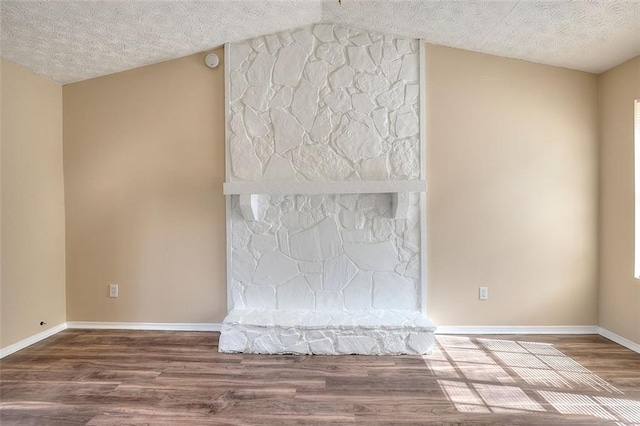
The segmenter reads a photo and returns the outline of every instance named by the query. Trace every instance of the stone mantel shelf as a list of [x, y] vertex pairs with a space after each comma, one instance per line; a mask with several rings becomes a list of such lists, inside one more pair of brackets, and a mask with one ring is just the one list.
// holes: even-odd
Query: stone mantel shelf
[[276, 182], [227, 182], [223, 184], [223, 191], [225, 195], [249, 195], [253, 194], [282, 195], [287, 195], [342, 194], [375, 193], [418, 192], [426, 192], [427, 188], [426, 180], [379, 180], [377, 181], [298, 181]]
[[223, 191], [225, 195], [240, 195], [239, 203], [244, 219], [250, 221], [261, 220], [261, 195], [301, 195], [324, 194], [351, 194], [374, 193], [390, 193], [392, 197], [392, 214], [395, 219], [406, 219], [409, 206], [409, 193], [416, 192], [426, 192], [427, 186], [425, 180], [385, 180], [383, 181], [335, 181], [313, 182], [309, 181], [299, 182], [294, 181], [284, 182], [227, 182], [223, 184]]

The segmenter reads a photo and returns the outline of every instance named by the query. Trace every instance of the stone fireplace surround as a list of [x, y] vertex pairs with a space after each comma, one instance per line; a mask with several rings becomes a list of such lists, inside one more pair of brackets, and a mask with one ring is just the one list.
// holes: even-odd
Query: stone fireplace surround
[[225, 54], [227, 117], [227, 158], [225, 192], [227, 196], [228, 298], [229, 313], [224, 321], [219, 347], [222, 352], [326, 354], [376, 354], [429, 353], [435, 328], [424, 315], [424, 208], [425, 202], [424, 159], [421, 151], [420, 78], [421, 51], [417, 40], [408, 40], [325, 23], [226, 45]]

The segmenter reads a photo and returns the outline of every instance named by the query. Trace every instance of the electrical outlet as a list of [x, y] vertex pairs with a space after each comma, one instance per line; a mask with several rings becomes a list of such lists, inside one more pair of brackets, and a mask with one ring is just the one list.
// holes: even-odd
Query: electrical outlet
[[118, 298], [119, 291], [118, 286], [117, 284], [113, 284], [109, 285], [109, 297], [112, 298]]
[[482, 300], [488, 300], [489, 296], [488, 289], [488, 287], [479, 287], [479, 299]]

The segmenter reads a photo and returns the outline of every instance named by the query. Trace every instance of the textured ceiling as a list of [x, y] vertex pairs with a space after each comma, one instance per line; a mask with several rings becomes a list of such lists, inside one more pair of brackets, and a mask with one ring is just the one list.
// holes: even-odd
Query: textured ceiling
[[69, 83], [211, 49], [225, 43], [322, 21], [338, 23], [358, 28], [423, 39], [428, 42], [470, 50], [599, 73], [640, 54], [640, 0], [549, 1], [413, 0], [342, 0], [342, 6], [335, 0], [313, 0], [265, 1], [251, 0], [185, 1], [116, 1], [108, 0], [55, 1], [1, 0], [0, 6], [2, 34], [1, 56], [61, 83]]

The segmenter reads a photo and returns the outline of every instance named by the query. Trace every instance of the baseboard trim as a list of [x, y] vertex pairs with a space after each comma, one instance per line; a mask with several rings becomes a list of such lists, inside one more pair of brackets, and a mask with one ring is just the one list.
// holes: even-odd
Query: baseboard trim
[[537, 334], [599, 334], [600, 330], [599, 326], [437, 326], [435, 334], [484, 334], [489, 335], [496, 334], [512, 334], [514, 335]]
[[610, 331], [604, 328], [600, 327], [599, 329], [599, 333], [601, 336], [606, 338], [637, 353], [640, 353], [640, 345], [632, 341]]
[[67, 327], [67, 323], [62, 323], [44, 331], [31, 336], [17, 342], [4, 348], [0, 349], [0, 359], [12, 354], [58, 333], [66, 329]]
[[106, 329], [129, 330], [144, 330], [167, 331], [221, 331], [222, 324], [218, 323], [153, 323], [131, 322], [87, 322], [69, 321], [66, 326], [71, 329]]

